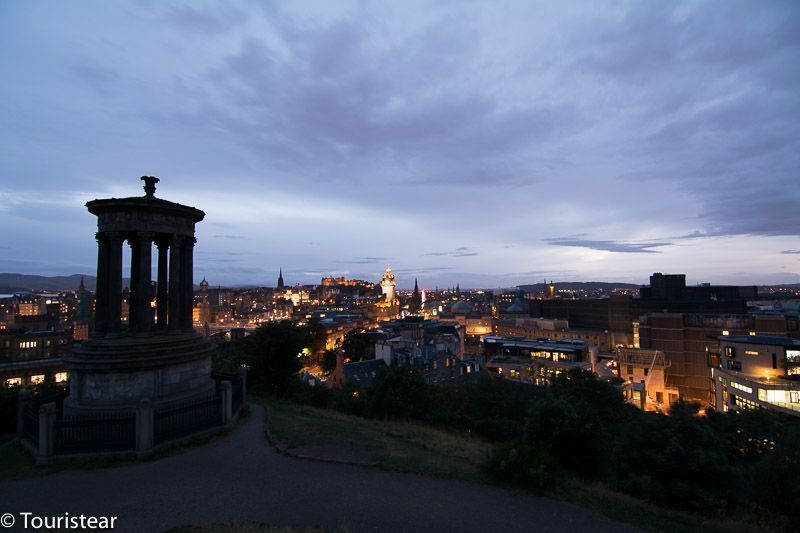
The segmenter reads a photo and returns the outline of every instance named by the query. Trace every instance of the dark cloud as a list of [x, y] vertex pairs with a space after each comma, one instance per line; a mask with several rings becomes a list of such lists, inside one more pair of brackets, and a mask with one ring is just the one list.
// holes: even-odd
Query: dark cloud
[[[798, 169], [800, 104], [800, 2], [648, 2], [611, 0], [588, 4], [567, 3], [415, 2], [223, 2], [140, 2], [136, 6], [15, 3], [0, 21], [0, 47], [15, 53], [0, 55], [0, 69], [12, 83], [0, 84], [0, 176], [0, 226], [15, 228], [5, 240], [19, 260], [44, 261], [56, 256], [65, 264], [92, 264], [94, 220], [82, 206], [85, 199], [141, 193], [127, 181], [149, 172], [161, 176], [164, 196], [208, 210], [199, 248], [244, 238], [250, 251], [237, 266], [260, 265], [267, 250], [275, 261], [308, 273], [314, 264], [354, 269], [389, 256], [398, 268], [411, 270], [417, 260], [434, 258], [445, 269], [467, 262], [486, 275], [443, 271], [437, 282], [451, 275], [490, 287], [493, 280], [514, 285], [506, 271], [526, 271], [534, 258], [538, 269], [564, 270], [564, 245], [624, 253], [575, 267], [575, 275], [634, 275], [657, 258], [660, 269], [686, 268], [685, 253], [708, 245], [713, 276], [739, 276], [740, 248], [762, 249], [758, 239], [767, 236], [775, 250], [793, 251], [800, 228]], [[558, 237], [537, 250], [526, 243], [543, 230]], [[69, 232], [53, 232], [51, 220], [67, 221]], [[719, 236], [742, 236], [725, 250]], [[227, 271], [226, 277], [273, 275]], [[466, 234], [473, 248], [455, 249]], [[36, 24], [45, 17], [58, 25]]]
[[335, 263], [340, 264], [366, 264], [385, 263], [389, 259], [385, 257], [357, 257], [351, 260], [335, 261]]
[[[469, 72], [470, 66], [479, 62], [484, 37], [468, 24], [454, 25], [449, 14], [411, 31], [397, 42], [381, 38], [379, 27], [363, 23], [370, 14], [355, 10], [352, 16], [313, 26], [283, 16], [273, 22], [286, 50], [282, 50], [260, 38], [244, 38], [240, 49], [208, 74], [220, 99], [201, 101], [193, 112], [175, 114], [178, 123], [209, 126], [224, 132], [258, 157], [302, 179], [324, 175], [329, 179], [359, 184], [362, 180], [401, 181], [407, 185], [429, 185], [441, 184], [486, 187], [524, 184], [539, 180], [528, 152], [537, 143], [547, 142], [575, 129], [579, 122], [576, 110], [568, 104], [532, 101], [510, 105], [479, 85], [460, 84], [456, 91], [452, 83]], [[375, 173], [378, 168], [392, 169], [388, 172]]]
[[792, 249], [788, 250], [784, 250], [779, 253], [784, 254], [792, 254], [792, 255], [796, 254], [800, 254], [800, 250], [796, 249]]
[[401, 274], [421, 274], [425, 273], [438, 272], [449, 271], [454, 269], [454, 267], [420, 267], [422, 268], [406, 269], [395, 269], [394, 272]]
[[580, 247], [603, 251], [626, 253], [662, 253], [654, 248], [674, 245], [673, 243], [665, 242], [631, 243], [621, 242], [606, 240], [591, 240], [576, 238], [565, 237], [561, 238], [552, 238], [544, 239], [548, 244], [557, 246]]
[[477, 256], [478, 252], [473, 251], [470, 247], [459, 247], [452, 251], [431, 252], [422, 255], [426, 256], [449, 257], [466, 257]]
[[73, 73], [96, 91], [102, 96], [109, 96], [113, 95], [114, 89], [122, 80], [122, 78], [117, 70], [109, 66], [99, 64], [92, 60], [84, 58], [84, 62], [76, 64], [72, 67]]
[[201, 8], [190, 5], [177, 5], [165, 6], [163, 16], [164, 20], [178, 28], [203, 35], [228, 32], [240, 26], [248, 20], [247, 14], [228, 2], [218, 2], [210, 5], [206, 5]]

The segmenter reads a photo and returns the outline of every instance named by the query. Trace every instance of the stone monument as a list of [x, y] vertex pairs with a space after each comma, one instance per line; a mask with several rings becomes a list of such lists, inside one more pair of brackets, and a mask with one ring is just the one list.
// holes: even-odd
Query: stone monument
[[[98, 217], [98, 253], [95, 315], [93, 336], [87, 341], [76, 345], [64, 362], [70, 372], [70, 393], [64, 402], [64, 413], [70, 415], [107, 414], [132, 410], [145, 398], [155, 406], [213, 396], [216, 384], [211, 377], [211, 355], [215, 346], [194, 331], [192, 325], [193, 293], [193, 256], [195, 224], [203, 220], [205, 214], [202, 210], [154, 197], [158, 177], [143, 176], [145, 196], [93, 200], [86, 204], [89, 212]], [[131, 247], [129, 320], [127, 326], [121, 322], [123, 245], [126, 241]], [[156, 279], [154, 288], [151, 260], [154, 245], [157, 250]]]

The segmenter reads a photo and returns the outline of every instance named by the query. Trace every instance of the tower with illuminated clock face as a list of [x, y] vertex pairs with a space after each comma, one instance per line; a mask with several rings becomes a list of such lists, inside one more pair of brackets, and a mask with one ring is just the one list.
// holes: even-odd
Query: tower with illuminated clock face
[[381, 289], [386, 303], [391, 303], [396, 299], [395, 288], [396, 284], [395, 279], [390, 267], [387, 267], [385, 272], [380, 283]]

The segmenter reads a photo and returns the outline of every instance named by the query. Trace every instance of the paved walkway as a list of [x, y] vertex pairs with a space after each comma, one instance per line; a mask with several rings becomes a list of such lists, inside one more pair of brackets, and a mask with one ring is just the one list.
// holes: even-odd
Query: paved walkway
[[627, 531], [631, 529], [582, 508], [565, 503], [523, 495], [488, 486], [452, 480], [439, 480], [413, 475], [386, 472], [354, 466], [297, 459], [275, 453], [263, 437], [263, 408], [253, 404], [251, 414], [230, 434], [208, 444], [158, 460], [103, 469], [68, 471], [52, 475], [0, 482], [0, 514], [28, 511], [38, 515], [95, 515], [118, 516], [116, 531], [161, 532], [172, 527], [237, 522], [260, 522], [274, 525], [344, 527], [350, 533], [369, 531], [407, 531], [417, 533], [428, 531], [489, 532], [544, 531]]

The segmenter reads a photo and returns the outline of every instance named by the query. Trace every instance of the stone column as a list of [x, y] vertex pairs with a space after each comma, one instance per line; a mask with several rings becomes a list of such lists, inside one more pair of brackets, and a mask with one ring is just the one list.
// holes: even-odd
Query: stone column
[[25, 417], [25, 410], [27, 407], [32, 405], [33, 399], [33, 393], [28, 389], [21, 389], [18, 394], [17, 417], [17, 434], [18, 438], [22, 439], [24, 435]]
[[95, 298], [96, 296], [95, 307], [94, 335], [99, 337], [105, 335], [108, 326], [108, 242], [106, 234], [98, 232], [96, 238], [98, 245], [98, 256], [96, 285]]
[[221, 412], [222, 424], [226, 426], [231, 424], [233, 420], [232, 399], [232, 385], [231, 381], [226, 380], [219, 383], [219, 400], [221, 403]]
[[135, 431], [136, 451], [140, 453], [152, 450], [154, 443], [154, 407], [148, 398], [143, 398], [137, 406], [135, 413]]
[[169, 265], [168, 312], [168, 328], [170, 332], [179, 332], [181, 328], [180, 313], [181, 315], [181, 280], [180, 273], [182, 261], [181, 260], [182, 237], [176, 235], [172, 235], [169, 246], [170, 250]]
[[183, 241], [181, 257], [181, 329], [187, 332], [193, 331], [192, 322], [193, 316], [193, 249], [195, 242], [194, 237], [186, 237]]
[[122, 248], [123, 238], [121, 234], [117, 232], [110, 232], [107, 234], [108, 242], [108, 276], [106, 300], [107, 300], [108, 324], [107, 331], [111, 334], [119, 334], [121, 325], [121, 307], [122, 303], [121, 299], [122, 285]]
[[246, 405], [247, 397], [247, 368], [239, 368], [238, 371], [239, 378], [241, 381], [242, 393], [241, 391], [242, 399], [242, 406]]
[[138, 309], [139, 285], [139, 267], [140, 263], [139, 254], [139, 242], [135, 235], [127, 239], [131, 249], [130, 277], [129, 284], [129, 321], [128, 323], [130, 331], [136, 331], [138, 328], [138, 313], [135, 311]]
[[39, 447], [37, 457], [37, 464], [50, 464], [54, 452], [55, 429], [54, 427], [57, 414], [57, 408], [55, 403], [51, 402], [43, 405], [39, 408]]
[[157, 283], [157, 329], [160, 331], [166, 331], [167, 325], [168, 297], [168, 242], [162, 239], [157, 241], [158, 252]]
[[151, 246], [154, 235], [152, 232], [138, 232], [136, 236], [138, 242], [137, 251], [133, 260], [138, 264], [137, 272], [136, 307], [134, 313], [137, 316], [136, 321], [136, 328], [139, 333], [150, 333], [152, 326], [152, 318], [151, 299], [152, 295], [151, 268], [151, 260], [152, 250]]

